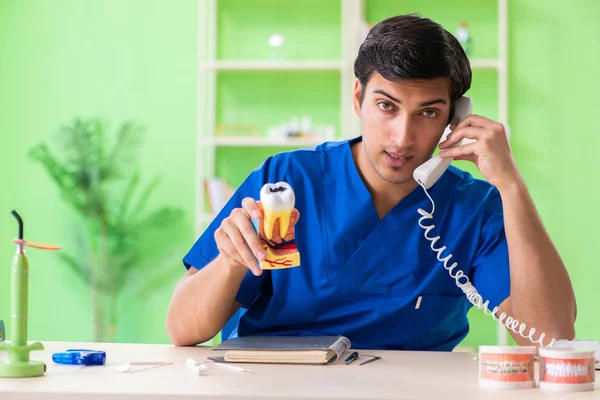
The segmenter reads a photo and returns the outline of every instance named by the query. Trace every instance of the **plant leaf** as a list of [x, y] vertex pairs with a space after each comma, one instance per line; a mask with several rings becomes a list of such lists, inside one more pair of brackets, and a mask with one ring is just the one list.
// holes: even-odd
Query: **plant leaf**
[[80, 186], [78, 186], [77, 181], [71, 172], [55, 158], [45, 144], [39, 144], [31, 149], [29, 153], [30, 158], [41, 163], [45, 168], [47, 172], [58, 187], [63, 198], [81, 213], [85, 213], [85, 195]]
[[132, 212], [127, 220], [128, 223], [134, 223], [140, 214], [142, 214], [145, 208], [147, 203], [150, 198], [152, 193], [156, 188], [159, 184], [160, 178], [156, 177], [145, 187], [138, 199], [136, 203], [132, 208]]
[[135, 229], [141, 232], [145, 232], [157, 229], [163, 230], [165, 227], [177, 225], [183, 218], [184, 214], [182, 210], [170, 207], [162, 207], [162, 208], [155, 210], [134, 225]]
[[111, 172], [117, 177], [122, 178], [124, 177], [124, 171], [130, 171], [139, 153], [139, 148], [141, 144], [141, 139], [144, 132], [143, 128], [130, 121], [128, 121], [122, 124], [116, 136], [115, 142], [108, 156], [108, 160], [113, 169]]
[[60, 252], [59, 255], [64, 262], [71, 267], [71, 268], [84, 282], [89, 283], [90, 281], [90, 265], [64, 252]]
[[[180, 254], [169, 254], [161, 259], [156, 265], [160, 265], [164, 267], [153, 270], [147, 272], [143, 271], [137, 273], [131, 273], [129, 280], [139, 282], [135, 291], [136, 297], [143, 299], [149, 295], [154, 290], [159, 288], [162, 289], [168, 280], [177, 280], [182, 275], [184, 270]], [[145, 274], [139, 278], [138, 274]]]
[[119, 227], [124, 226], [125, 222], [125, 216], [129, 210], [129, 207], [132, 201], [133, 195], [139, 184], [140, 180], [140, 173], [137, 168], [134, 173], [131, 177], [128, 184], [124, 194], [122, 197], [120, 206], [119, 206], [115, 220], [111, 223], [115, 226]]

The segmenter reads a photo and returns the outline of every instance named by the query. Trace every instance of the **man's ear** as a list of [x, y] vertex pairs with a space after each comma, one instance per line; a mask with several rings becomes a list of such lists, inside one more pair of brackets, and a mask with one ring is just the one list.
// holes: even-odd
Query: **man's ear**
[[363, 91], [362, 85], [361, 85], [359, 80], [357, 79], [354, 84], [353, 95], [353, 108], [355, 113], [359, 118], [361, 115], [361, 106], [360, 101], [362, 94], [362, 89]]

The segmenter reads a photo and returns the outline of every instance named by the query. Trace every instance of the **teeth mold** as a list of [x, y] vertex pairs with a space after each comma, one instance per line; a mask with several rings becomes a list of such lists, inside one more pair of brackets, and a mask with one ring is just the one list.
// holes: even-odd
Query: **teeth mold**
[[519, 389], [532, 388], [535, 386], [534, 373], [534, 358], [536, 350], [535, 346], [523, 346], [519, 347], [507, 346], [479, 346], [479, 380], [481, 385], [489, 387], [507, 389]]
[[539, 348], [539, 354], [540, 358], [539, 365], [539, 387], [543, 390], [567, 392], [584, 391], [593, 391], [595, 384], [595, 353], [593, 349], [573, 348], [559, 348], [555, 349], [551, 348]]

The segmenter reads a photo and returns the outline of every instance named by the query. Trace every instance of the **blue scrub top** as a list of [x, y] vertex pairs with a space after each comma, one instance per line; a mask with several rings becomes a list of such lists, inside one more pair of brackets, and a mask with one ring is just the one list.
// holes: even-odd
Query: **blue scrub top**
[[[431, 212], [431, 204], [421, 186], [415, 189], [380, 220], [368, 190], [357, 171], [350, 146], [361, 137], [350, 140], [324, 143], [314, 148], [281, 153], [269, 158], [248, 177], [183, 259], [185, 266], [201, 269], [218, 255], [213, 233], [234, 208], [239, 207], [244, 196], [258, 199], [262, 184], [286, 181], [293, 187], [300, 217], [295, 227], [296, 242], [301, 258], [301, 267], [267, 271], [258, 277], [248, 272], [235, 298], [247, 309], [239, 322], [238, 335], [342, 335], [350, 338], [353, 348], [411, 350], [452, 350], [468, 333], [467, 311], [472, 306], [436, 257], [418, 224], [418, 207]], [[429, 192], [436, 204], [433, 223], [436, 227], [432, 234], [441, 236], [440, 244], [446, 246], [461, 270], [466, 273], [485, 300], [490, 300], [490, 309], [500, 304], [510, 293], [508, 252], [504, 229], [502, 203], [497, 189], [485, 181], [474, 179], [470, 174], [451, 166]]]

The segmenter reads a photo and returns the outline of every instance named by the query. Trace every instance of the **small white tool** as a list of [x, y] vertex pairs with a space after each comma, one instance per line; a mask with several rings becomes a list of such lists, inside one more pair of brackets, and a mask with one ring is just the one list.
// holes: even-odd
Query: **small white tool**
[[187, 366], [192, 370], [195, 374], [200, 375], [206, 374], [208, 371], [208, 366], [203, 362], [199, 362], [194, 359], [190, 358], [187, 358], [186, 361]]
[[116, 367], [117, 372], [124, 373], [129, 372], [132, 368], [134, 366], [148, 366], [148, 368], [144, 368], [143, 370], [149, 369], [152, 368], [164, 366], [173, 364], [174, 363], [166, 362], [128, 362], [121, 364]]
[[215, 366], [216, 367], [226, 370], [238, 372], [242, 372], [253, 373], [253, 371], [239, 366], [236, 366], [223, 363], [217, 362], [210, 360], [206, 361], [208, 362]]

